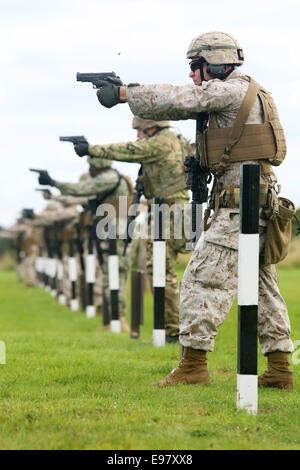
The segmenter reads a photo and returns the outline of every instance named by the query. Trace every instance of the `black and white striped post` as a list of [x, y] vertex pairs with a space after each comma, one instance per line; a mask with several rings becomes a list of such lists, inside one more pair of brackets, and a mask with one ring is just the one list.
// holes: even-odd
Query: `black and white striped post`
[[239, 242], [238, 265], [238, 350], [237, 373], [237, 408], [244, 409], [249, 413], [256, 414], [258, 405], [257, 351], [257, 326], [258, 304], [259, 262], [259, 210], [260, 180], [260, 166], [243, 164], [240, 170], [240, 225]]
[[69, 275], [69, 279], [71, 283], [71, 293], [70, 308], [72, 311], [76, 311], [80, 308], [79, 307], [78, 301], [76, 293], [77, 273], [76, 259], [74, 253], [74, 240], [70, 238], [69, 243], [69, 257], [68, 261]]
[[96, 316], [96, 309], [94, 303], [94, 288], [96, 268], [95, 264], [94, 247], [94, 242], [93, 225], [88, 226], [88, 251], [86, 261], [86, 273], [87, 297], [86, 314], [87, 318], [92, 318]]
[[152, 342], [154, 346], [159, 347], [165, 346], [165, 305], [166, 261], [166, 251], [164, 217], [164, 204], [165, 202], [163, 198], [155, 198], [153, 207], [154, 221], [153, 257], [153, 284], [154, 306], [154, 325]]
[[109, 285], [111, 301], [111, 315], [110, 328], [112, 332], [117, 333], [121, 333], [121, 325], [119, 315], [119, 259], [117, 251], [117, 242], [116, 237], [114, 234], [115, 230], [112, 230], [112, 236], [110, 236], [109, 241], [108, 269], [109, 281]]

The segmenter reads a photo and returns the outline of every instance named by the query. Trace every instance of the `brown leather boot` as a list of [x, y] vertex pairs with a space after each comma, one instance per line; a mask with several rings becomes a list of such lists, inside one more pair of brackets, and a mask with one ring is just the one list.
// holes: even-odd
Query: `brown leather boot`
[[158, 382], [151, 383], [152, 385], [156, 385], [160, 387], [165, 387], [178, 384], [189, 384], [210, 385], [210, 380], [209, 373], [207, 368], [207, 364], [206, 351], [201, 350], [197, 350], [189, 348], [184, 348], [183, 356], [178, 367], [174, 369], [168, 374], [166, 378]]
[[258, 376], [258, 385], [265, 387], [273, 387], [282, 389], [293, 390], [293, 375], [292, 371], [289, 366], [288, 353], [278, 351], [267, 354], [268, 364], [268, 368], [263, 374]]

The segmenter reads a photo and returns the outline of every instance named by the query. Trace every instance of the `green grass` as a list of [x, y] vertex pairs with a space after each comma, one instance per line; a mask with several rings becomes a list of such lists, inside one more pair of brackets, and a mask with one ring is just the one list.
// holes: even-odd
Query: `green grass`
[[[59, 305], [44, 291], [25, 287], [18, 283], [14, 272], [2, 271], [0, 275], [0, 339], [6, 343], [7, 365], [0, 365], [0, 449], [108, 449], [112, 450], [131, 449], [171, 450], [214, 449], [300, 449], [300, 408], [299, 404], [300, 378], [300, 365], [293, 364], [295, 379], [295, 390], [291, 392], [268, 389], [259, 389], [259, 411], [256, 417], [236, 409], [236, 303], [217, 336], [215, 351], [208, 356], [212, 383], [211, 387], [181, 386], [165, 389], [150, 387], [151, 382], [162, 378], [179, 362], [179, 345], [167, 344], [165, 348], [154, 348], [151, 343], [152, 325], [152, 297], [147, 293], [145, 300], [145, 324], [141, 329], [141, 341], [131, 340], [127, 333], [116, 334], [98, 331], [101, 321], [99, 317], [87, 320], [83, 312], [72, 312], [67, 308]], [[288, 304], [292, 326], [292, 340], [300, 340], [299, 270], [285, 269], [279, 272], [281, 290]], [[266, 360], [259, 353], [259, 373], [264, 370]], [[183, 269], [180, 265], [177, 272], [182, 275]]]

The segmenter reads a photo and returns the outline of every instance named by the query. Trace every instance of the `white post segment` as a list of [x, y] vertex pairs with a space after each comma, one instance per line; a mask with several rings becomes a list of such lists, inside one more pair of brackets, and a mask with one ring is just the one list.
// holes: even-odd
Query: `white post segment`
[[258, 287], [259, 265], [259, 258], [257, 255], [259, 251], [259, 234], [246, 234], [240, 233], [239, 236], [238, 269], [238, 305], [258, 305]]
[[246, 410], [249, 414], [257, 414], [258, 404], [258, 394], [257, 396], [258, 379], [257, 375], [247, 375], [237, 374], [237, 402], [238, 408]]

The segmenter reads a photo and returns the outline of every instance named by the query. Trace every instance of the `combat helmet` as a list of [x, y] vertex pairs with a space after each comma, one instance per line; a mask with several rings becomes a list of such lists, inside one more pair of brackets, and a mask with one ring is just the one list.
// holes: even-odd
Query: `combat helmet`
[[203, 57], [207, 63], [214, 65], [219, 65], [223, 64], [241, 66], [244, 61], [244, 57], [243, 50], [236, 39], [228, 33], [215, 31], [201, 34], [192, 39], [189, 45], [187, 53], [187, 58], [198, 57]]
[[132, 123], [132, 128], [135, 129], [140, 129], [144, 131], [144, 130], [149, 129], [155, 127], [163, 128], [170, 127], [170, 122], [168, 121], [163, 121], [147, 120], [142, 118], [138, 116], [134, 116]]

